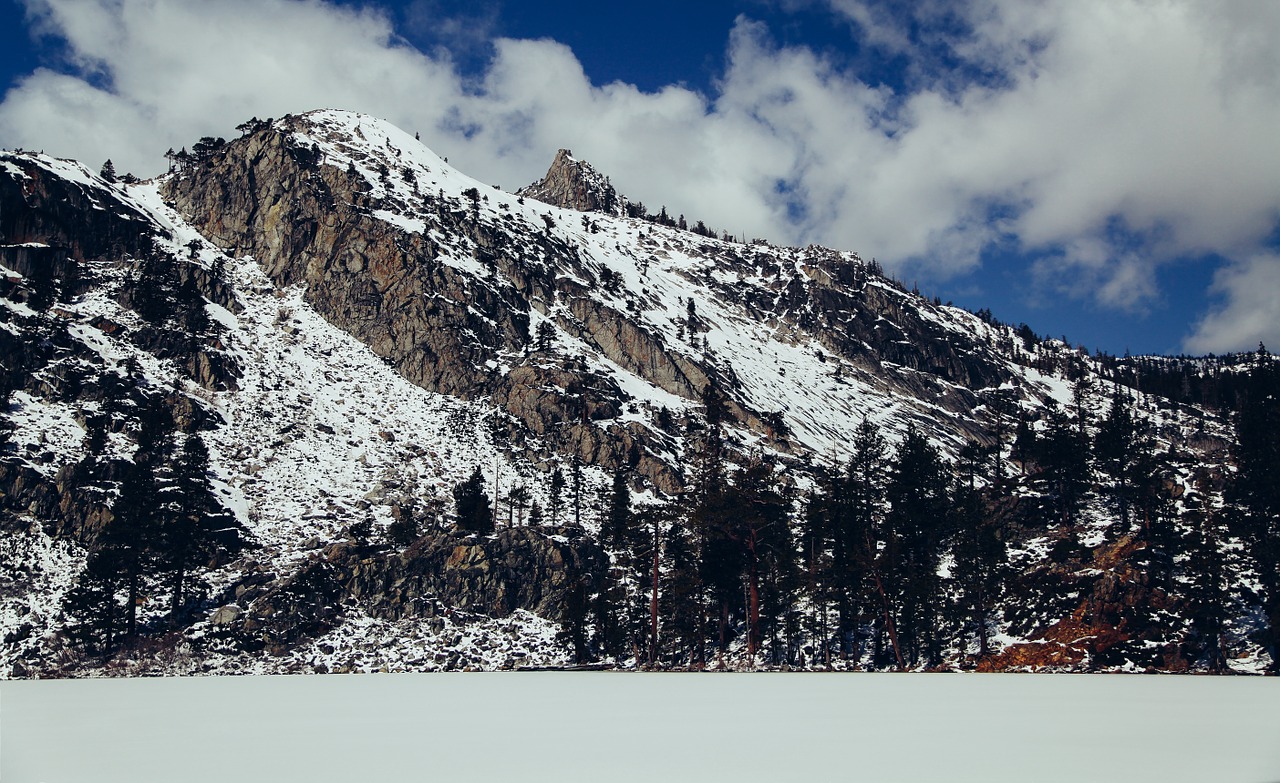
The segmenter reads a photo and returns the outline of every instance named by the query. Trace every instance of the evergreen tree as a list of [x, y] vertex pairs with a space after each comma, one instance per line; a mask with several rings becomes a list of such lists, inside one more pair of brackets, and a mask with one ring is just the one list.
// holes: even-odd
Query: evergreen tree
[[794, 549], [788, 525], [788, 502], [780, 492], [771, 465], [757, 459], [743, 471], [733, 489], [728, 506], [731, 514], [728, 535], [739, 543], [746, 572], [747, 604], [747, 654], [753, 657], [761, 647], [762, 585], [776, 569], [792, 562], [788, 556]]
[[699, 566], [698, 537], [686, 526], [674, 520], [665, 531], [663, 545], [667, 567], [665, 573], [660, 574], [659, 607], [666, 639], [664, 645], [670, 653], [672, 660], [700, 668], [705, 666], [703, 590]]
[[175, 296], [176, 311], [183, 328], [189, 336], [194, 337], [203, 333], [209, 329], [210, 321], [205, 306], [205, 301], [195, 283], [194, 278], [189, 276], [177, 289]]
[[1211, 672], [1227, 671], [1224, 639], [1230, 599], [1225, 560], [1222, 548], [1226, 535], [1221, 514], [1211, 506], [1209, 478], [1203, 471], [1197, 477], [1195, 490], [1183, 499], [1187, 509], [1185, 517], [1188, 530], [1186, 544], [1188, 555], [1183, 582], [1187, 600], [1187, 616], [1191, 638], [1188, 651], [1192, 657], [1203, 659]]
[[821, 655], [824, 664], [830, 665], [829, 624], [829, 608], [836, 596], [836, 578], [831, 543], [832, 515], [832, 499], [836, 491], [837, 478], [830, 475], [822, 475], [820, 483], [821, 490], [810, 493], [802, 519], [800, 545], [801, 568], [804, 576], [804, 587], [812, 608], [808, 636], [817, 643], [812, 655]]
[[219, 547], [219, 532], [228, 531], [235, 535], [234, 521], [225, 514], [216, 499], [209, 478], [209, 452], [203, 440], [197, 433], [187, 437], [177, 461], [173, 479], [175, 497], [169, 512], [162, 521], [160, 559], [162, 568], [168, 573], [171, 598], [170, 611], [175, 618], [182, 607], [188, 576], [194, 568], [209, 561]]
[[[168, 461], [172, 423], [164, 409], [148, 405], [143, 411], [138, 437], [138, 447], [121, 483], [119, 494], [112, 508], [113, 518], [103, 531], [95, 545], [100, 573], [89, 577], [101, 584], [118, 584], [124, 593], [123, 635], [131, 639], [137, 632], [137, 610], [143, 591], [154, 574], [158, 561], [158, 542], [161, 532], [163, 517], [160, 470]], [[114, 573], [109, 580], [100, 571], [114, 568]]]
[[876, 554], [875, 531], [885, 512], [887, 481], [887, 442], [878, 426], [864, 418], [854, 436], [853, 451], [844, 479], [833, 487], [831, 527], [834, 583], [837, 598], [838, 628], [841, 657], [858, 659], [861, 653], [861, 645], [857, 637], [871, 567]]
[[983, 506], [982, 494], [970, 480], [956, 488], [954, 503], [954, 512], [957, 529], [953, 546], [954, 567], [953, 571], [957, 588], [955, 625], [960, 630], [962, 655], [967, 650], [967, 639], [971, 636], [977, 640], [979, 657], [986, 657], [990, 651], [989, 645], [993, 629], [992, 614], [1002, 593], [1007, 560], [1004, 537], [997, 523], [988, 516]]
[[551, 524], [554, 526], [559, 524], [559, 517], [562, 503], [562, 499], [566, 484], [565, 477], [561, 469], [558, 465], [552, 472], [549, 482], [549, 510], [551, 517]]
[[1134, 462], [1138, 455], [1138, 425], [1134, 418], [1127, 394], [1118, 385], [1112, 397], [1108, 413], [1099, 426], [1094, 447], [1098, 465], [1101, 471], [1112, 479], [1109, 494], [1120, 515], [1120, 534], [1128, 533], [1130, 528], [1130, 512], [1133, 501], [1133, 489], [1131, 483]]
[[119, 635], [123, 632], [124, 598], [122, 587], [123, 568], [116, 562], [114, 549], [100, 548], [90, 553], [84, 570], [63, 600], [62, 609], [68, 621], [68, 633], [88, 654], [100, 654], [105, 661], [114, 653]]
[[393, 511], [393, 520], [386, 530], [387, 539], [393, 546], [402, 548], [410, 545], [418, 539], [421, 534], [421, 528], [416, 505], [410, 501], [396, 506]]
[[615, 551], [622, 550], [627, 543], [631, 525], [630, 493], [625, 470], [620, 468], [614, 472], [608, 505], [605, 512], [601, 527], [601, 541], [608, 548]]
[[570, 481], [570, 488], [573, 505], [574, 525], [580, 528], [582, 524], [581, 516], [583, 495], [583, 479], [581, 462], [575, 454], [571, 462]]
[[489, 498], [484, 489], [484, 479], [478, 464], [469, 478], [453, 488], [458, 528], [464, 531], [479, 533], [492, 533], [494, 528], [492, 506]]
[[1236, 475], [1228, 494], [1236, 510], [1236, 526], [1256, 564], [1262, 588], [1262, 605], [1267, 625], [1263, 641], [1270, 654], [1273, 673], [1280, 673], [1280, 368], [1263, 345], [1259, 345], [1244, 391], [1244, 399], [1237, 418], [1237, 442], [1234, 451]]
[[174, 294], [177, 287], [177, 282], [172, 260], [164, 257], [158, 252], [153, 251], [146, 255], [137, 271], [133, 286], [132, 299], [136, 312], [145, 320], [154, 325], [161, 325], [174, 314]]
[[709, 484], [691, 513], [691, 522], [698, 532], [700, 539], [699, 581], [706, 587], [711, 605], [716, 609], [717, 625], [717, 652], [722, 664], [730, 640], [730, 621], [736, 607], [742, 604], [743, 551], [735, 537], [736, 521], [733, 516], [739, 511], [735, 506], [727, 484]]
[[1090, 482], [1089, 476], [1090, 456], [1089, 440], [1083, 431], [1062, 411], [1056, 407], [1051, 407], [1048, 414], [1048, 426], [1044, 438], [1039, 442], [1037, 461], [1041, 467], [1059, 522], [1068, 525], [1073, 524], [1083, 504]]
[[897, 627], [899, 645], [904, 660], [914, 665], [923, 661], [931, 666], [941, 662], [943, 632], [939, 608], [943, 597], [941, 580], [938, 573], [941, 555], [941, 540], [944, 534], [950, 503], [948, 492], [950, 481], [949, 472], [938, 451], [918, 429], [909, 426], [893, 463], [886, 493], [889, 503], [885, 527], [900, 540], [900, 547], [892, 567], [884, 570], [895, 586], [899, 601]]

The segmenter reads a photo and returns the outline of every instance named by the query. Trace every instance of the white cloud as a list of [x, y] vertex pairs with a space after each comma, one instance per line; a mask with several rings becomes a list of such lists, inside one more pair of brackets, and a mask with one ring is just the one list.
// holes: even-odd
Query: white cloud
[[[764, 26], [741, 18], [729, 36], [724, 73], [709, 96], [675, 85], [651, 94], [621, 83], [594, 86], [571, 50], [551, 40], [496, 40], [491, 63], [477, 82], [462, 79], [444, 50], [424, 54], [404, 43], [385, 14], [313, 0], [28, 0], [41, 27], [66, 44], [68, 71], [38, 70], [9, 91], [0, 107], [0, 145], [34, 147], [146, 174], [160, 169], [163, 150], [209, 134], [224, 135], [248, 116], [273, 116], [325, 106], [367, 111], [414, 131], [466, 172], [512, 189], [539, 177], [557, 147], [569, 147], [604, 170], [625, 193], [736, 233], [855, 249], [901, 272], [936, 279], [975, 269], [983, 250], [996, 240], [1038, 259], [1033, 272], [1049, 290], [1136, 312], [1159, 297], [1156, 270], [1180, 258], [1212, 254], [1237, 261], [1219, 280], [1224, 306], [1186, 344], [1223, 346], [1231, 331], [1218, 325], [1245, 292], [1232, 275], [1260, 276], [1280, 261], [1261, 251], [1280, 214], [1280, 53], [1280, 3], [1198, 0], [1054, 0], [915, 3], [910, 20], [887, 1], [827, 0], [866, 44], [913, 57], [912, 93], [896, 95], [873, 87], [809, 49], [777, 47]], [[419, 0], [407, 18], [428, 25], [440, 4]], [[948, 58], [968, 65], [955, 71], [938, 67]]]
[[9, 146], [39, 147], [94, 163], [111, 156], [120, 167], [149, 175], [161, 167], [165, 148], [187, 145], [204, 134], [224, 134], [249, 116], [272, 116], [326, 106], [341, 106], [401, 117], [401, 121], [434, 125], [459, 98], [461, 90], [452, 70], [399, 42], [385, 16], [312, 2], [285, 0], [223, 0], [219, 2], [189, 2], [40, 0], [28, 6], [43, 28], [65, 40], [70, 61], [82, 76], [70, 76], [40, 69], [9, 91], [0, 107], [0, 141]]
[[1212, 290], [1224, 297], [1226, 302], [1196, 324], [1193, 332], [1184, 342], [1187, 350], [1196, 354], [1225, 352], [1252, 349], [1262, 341], [1273, 349], [1280, 344], [1280, 279], [1280, 254], [1260, 253], [1216, 272]]

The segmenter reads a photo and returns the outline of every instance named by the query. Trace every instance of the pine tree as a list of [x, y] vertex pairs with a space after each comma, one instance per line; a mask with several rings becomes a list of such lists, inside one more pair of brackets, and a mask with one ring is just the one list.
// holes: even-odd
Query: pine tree
[[864, 418], [854, 436], [853, 449], [843, 480], [833, 485], [831, 495], [831, 531], [834, 584], [837, 599], [838, 629], [841, 658], [860, 657], [861, 646], [857, 638], [869, 576], [868, 570], [873, 564], [875, 550], [874, 531], [885, 511], [887, 474], [887, 442], [878, 426]]
[[897, 633], [903, 659], [914, 665], [923, 661], [932, 666], [941, 662], [943, 630], [941, 624], [942, 583], [938, 573], [941, 556], [941, 540], [949, 517], [950, 499], [948, 495], [949, 473], [936, 447], [914, 426], [909, 426], [893, 463], [886, 492], [890, 507], [886, 517], [886, 529], [901, 542], [896, 561], [884, 570], [894, 584], [900, 601]]
[[717, 613], [717, 652], [722, 663], [729, 642], [730, 619], [734, 609], [742, 600], [741, 589], [744, 566], [742, 549], [733, 534], [735, 523], [734, 516], [737, 512], [727, 485], [716, 483], [708, 486], [691, 513], [691, 523], [698, 532], [700, 540], [699, 581], [706, 586], [709, 600]]
[[160, 402], [148, 401], [139, 409], [139, 427], [136, 437], [137, 445], [132, 462], [121, 483], [119, 494], [113, 506], [113, 520], [105, 529], [98, 542], [98, 547], [108, 553], [103, 559], [116, 567], [126, 593], [125, 605], [124, 632], [129, 639], [135, 636], [137, 627], [137, 611], [142, 594], [156, 574], [159, 563], [160, 542], [166, 510], [165, 481], [173, 444], [174, 423], [168, 410]]
[[1236, 527], [1247, 545], [1249, 553], [1256, 564], [1262, 587], [1262, 606], [1267, 624], [1263, 642], [1270, 654], [1273, 673], [1280, 673], [1280, 369], [1265, 347], [1260, 344], [1244, 390], [1244, 400], [1237, 418], [1237, 441], [1234, 451], [1236, 475], [1228, 494], [1235, 508]]
[[484, 479], [478, 464], [469, 478], [454, 487], [453, 492], [456, 508], [457, 525], [460, 530], [478, 533], [492, 533], [494, 528], [492, 505], [484, 489]]
[[819, 483], [821, 489], [810, 493], [802, 519], [800, 547], [801, 565], [805, 581], [805, 591], [811, 603], [809, 638], [817, 642], [812, 655], [817, 656], [820, 649], [824, 664], [830, 665], [829, 632], [829, 608], [835, 596], [835, 571], [831, 543], [832, 515], [832, 501], [838, 479], [830, 475], [823, 475]]
[[627, 482], [626, 472], [622, 469], [618, 469], [614, 473], [608, 504], [601, 527], [601, 541], [608, 548], [615, 551], [623, 550], [627, 541], [631, 525], [630, 493]]
[[562, 498], [566, 483], [563, 472], [558, 465], [552, 472], [549, 482], [549, 496], [548, 500], [551, 523], [554, 526], [559, 524], [559, 518], [562, 502]]
[[393, 520], [387, 528], [386, 534], [388, 542], [393, 546], [402, 548], [410, 545], [422, 535], [417, 506], [411, 501], [393, 507]]
[[1120, 534], [1129, 533], [1131, 512], [1151, 468], [1150, 457], [1154, 449], [1145, 424], [1134, 417], [1129, 395], [1117, 386], [1107, 415], [1100, 424], [1094, 443], [1094, 451], [1099, 469], [1112, 480], [1107, 494], [1120, 515]]
[[153, 251], [146, 255], [136, 273], [132, 294], [134, 309], [145, 320], [154, 325], [161, 325], [174, 314], [174, 294], [177, 287], [176, 275], [172, 261]]
[[1202, 471], [1197, 477], [1195, 491], [1184, 498], [1188, 531], [1185, 548], [1188, 554], [1183, 582], [1185, 586], [1190, 635], [1190, 654], [1205, 661], [1211, 672], [1223, 672], [1227, 669], [1224, 636], [1230, 601], [1225, 559], [1222, 549], [1226, 536], [1221, 513], [1211, 506], [1209, 477]]
[[208, 330], [210, 322], [205, 306], [205, 301], [195, 283], [194, 278], [189, 276], [177, 289], [175, 297], [176, 310], [184, 330], [192, 337], [198, 336]]
[[176, 618], [182, 607], [188, 576], [194, 568], [208, 561], [220, 547], [218, 538], [220, 531], [229, 531], [236, 536], [234, 521], [225, 514], [216, 500], [209, 478], [209, 452], [202, 438], [197, 433], [187, 436], [177, 462], [173, 478], [175, 498], [161, 525], [161, 566], [168, 573], [171, 598], [170, 615]]
[[705, 666], [703, 607], [703, 586], [700, 576], [697, 537], [689, 528], [678, 521], [672, 521], [663, 535], [663, 549], [667, 563], [666, 571], [662, 574], [659, 592], [659, 609], [665, 625], [665, 646], [675, 661], [700, 668]]
[[571, 462], [570, 481], [570, 489], [573, 503], [574, 525], [579, 528], [583, 525], [581, 517], [583, 494], [583, 479], [581, 463], [576, 454]]
[[960, 630], [961, 652], [965, 652], [969, 635], [977, 639], [979, 657], [986, 657], [990, 651], [989, 645], [993, 630], [992, 613], [1003, 590], [1007, 559], [1004, 537], [997, 523], [986, 514], [983, 505], [982, 494], [971, 480], [956, 487], [954, 503], [956, 531], [952, 552], [954, 560], [953, 571], [957, 589], [955, 626]]
[[119, 635], [123, 632], [124, 602], [122, 587], [122, 567], [115, 559], [115, 552], [109, 548], [100, 548], [89, 555], [85, 569], [64, 598], [62, 608], [68, 622], [68, 633], [88, 654], [100, 654], [104, 660], [109, 658], [115, 650]]
[[1083, 504], [1090, 482], [1089, 477], [1090, 455], [1089, 440], [1083, 431], [1060, 409], [1051, 406], [1048, 415], [1048, 426], [1044, 438], [1039, 441], [1036, 461], [1042, 466], [1044, 478], [1060, 522], [1065, 525], [1073, 525]]

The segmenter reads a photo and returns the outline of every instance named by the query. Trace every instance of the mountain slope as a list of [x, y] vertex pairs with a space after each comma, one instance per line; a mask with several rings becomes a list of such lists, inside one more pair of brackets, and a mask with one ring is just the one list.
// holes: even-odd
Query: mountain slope
[[[1170, 668], [1188, 667], [1181, 587], [1147, 580], [1150, 539], [1119, 524], [1111, 499], [1092, 488], [1069, 520], [1056, 519], [1040, 471], [1014, 470], [1017, 422], [1046, 434], [1062, 410], [1077, 411], [1079, 431], [1095, 435], [1114, 387], [1092, 357], [906, 291], [853, 253], [717, 239], [645, 216], [593, 169], [562, 150], [543, 181], [512, 195], [467, 178], [404, 132], [370, 116], [328, 110], [247, 125], [236, 141], [202, 140], [157, 182], [111, 183], [75, 164], [26, 153], [0, 158], [0, 251], [8, 276], [1, 309], [12, 444], [0, 471], [5, 499], [0, 665], [18, 675], [97, 665], [74, 654], [65, 598], [114, 521], [125, 479], [139, 458], [148, 410], [167, 410], [181, 444], [197, 432], [208, 444], [215, 497], [244, 530], [245, 549], [222, 551], [201, 569], [202, 589], [180, 616], [169, 617], [160, 586], [143, 597], [143, 626], [165, 655], [133, 654], [124, 671], [271, 671], [565, 665], [584, 658], [583, 628], [602, 634], [598, 603], [613, 593], [639, 603], [644, 583], [607, 530], [620, 476], [641, 518], [703, 482], [708, 405], [724, 408], [724, 451], [740, 476], [764, 461], [789, 496], [826, 490], [829, 472], [849, 462], [865, 422], [900, 444], [913, 432], [957, 465], [974, 443], [994, 448], [997, 476], [977, 479], [1007, 542], [1011, 586], [999, 600], [987, 668]], [[1163, 457], [1169, 507], [1182, 520], [1203, 467], [1217, 465], [1200, 501], [1220, 506], [1229, 424], [1217, 413], [1132, 392]], [[495, 501], [496, 533], [477, 536], [455, 527], [453, 490], [477, 468]], [[1236, 670], [1266, 667], [1250, 588], [1234, 604], [1229, 627]], [[1258, 579], [1237, 538], [1222, 542], [1232, 574], [1249, 586]], [[421, 534], [414, 542], [388, 543], [405, 519]], [[817, 598], [804, 597], [794, 607], [797, 617], [817, 617]], [[551, 475], [581, 474], [576, 487], [552, 489]], [[784, 657], [814, 662], [812, 638]], [[605, 651], [612, 662], [637, 666], [638, 656]], [[800, 535], [803, 509], [793, 503], [790, 524]], [[521, 525], [536, 506], [540, 525]], [[961, 651], [947, 665], [971, 665]]]

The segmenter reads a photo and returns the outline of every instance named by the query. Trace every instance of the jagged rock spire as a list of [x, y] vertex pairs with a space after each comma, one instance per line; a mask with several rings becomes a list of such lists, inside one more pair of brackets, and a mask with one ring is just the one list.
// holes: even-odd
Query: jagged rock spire
[[616, 192], [608, 180], [587, 162], [573, 157], [571, 150], [559, 149], [546, 175], [540, 180], [518, 191], [517, 195], [535, 199], [554, 206], [586, 212], [600, 212], [617, 215], [623, 215], [627, 199]]

